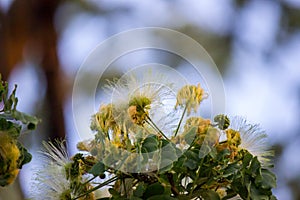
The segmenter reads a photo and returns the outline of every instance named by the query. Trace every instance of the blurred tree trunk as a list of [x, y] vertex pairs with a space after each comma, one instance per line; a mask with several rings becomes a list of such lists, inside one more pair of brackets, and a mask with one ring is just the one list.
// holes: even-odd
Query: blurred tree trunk
[[62, 79], [59, 62], [57, 54], [57, 34], [54, 25], [54, 15], [57, 7], [60, 1], [54, 0], [32, 0], [35, 17], [33, 17], [33, 26], [34, 30], [33, 37], [36, 33], [36, 37], [40, 40], [38, 45], [40, 45], [42, 51], [41, 66], [45, 72], [47, 84], [47, 88], [46, 99], [49, 108], [50, 127], [48, 127], [50, 139], [59, 138], [65, 138], [65, 128], [63, 114], [63, 93], [64, 83]]
[[45, 119], [42, 120], [51, 126], [46, 129], [49, 131], [47, 137], [51, 139], [65, 137], [65, 128], [63, 116], [63, 84], [58, 57], [57, 56], [57, 33], [56, 33], [53, 21], [55, 12], [60, 2], [57, 0], [15, 0], [7, 13], [0, 11], [1, 28], [0, 29], [0, 58], [1, 74], [6, 81], [10, 73], [16, 65], [22, 61], [24, 52], [30, 55], [31, 62], [40, 62], [38, 64], [43, 70], [45, 74], [47, 86], [46, 98], [46, 102], [48, 109], [49, 116]]
[[[63, 104], [64, 100], [63, 93], [63, 84], [57, 52], [57, 34], [54, 25], [54, 18], [55, 12], [60, 2], [59, 0], [14, 0], [9, 10], [5, 12], [0, 8], [0, 71], [4, 80], [8, 79], [9, 75], [16, 65], [24, 61], [24, 53], [27, 55], [25, 59], [41, 68], [45, 74], [47, 87], [45, 100], [47, 112], [43, 113], [42, 123], [47, 126], [47, 132], [44, 138], [54, 139], [55, 138], [65, 138], [65, 128], [63, 112]], [[18, 181], [15, 184], [7, 188], [0, 188], [0, 199], [24, 199]]]

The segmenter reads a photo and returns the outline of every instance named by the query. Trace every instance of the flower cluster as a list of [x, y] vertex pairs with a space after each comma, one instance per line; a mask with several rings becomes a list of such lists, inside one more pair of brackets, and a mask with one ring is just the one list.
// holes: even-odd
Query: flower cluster
[[[95, 139], [79, 142], [77, 146], [80, 152], [71, 157], [67, 153], [63, 141], [43, 143], [44, 148], [41, 152], [43, 164], [36, 172], [33, 199], [66, 200], [121, 199], [135, 200], [168, 199], [172, 200], [189, 199], [277, 199], [272, 194], [272, 188], [276, 187], [276, 177], [271, 171], [273, 153], [267, 143], [267, 134], [256, 124], [251, 124], [241, 117], [236, 117], [229, 119], [226, 115], [220, 114], [211, 119], [205, 119], [192, 113], [197, 113], [200, 103], [208, 96], [200, 85], [184, 85], [175, 96], [172, 90], [172, 84], [167, 80], [157, 75], [150, 76], [126, 76], [123, 80], [109, 83], [107, 87], [112, 99], [110, 103], [101, 105], [99, 111], [92, 116], [91, 129], [95, 134]], [[29, 131], [35, 129], [39, 119], [20, 112], [16, 108], [18, 100], [15, 96], [16, 87], [9, 96], [7, 83], [2, 82], [0, 76], [0, 102], [2, 106], [0, 113], [0, 186], [7, 186], [14, 181], [23, 165], [31, 161], [31, 156], [26, 149], [18, 140], [24, 124]], [[108, 189], [110, 195], [103, 195], [96, 192], [102, 189]], [[170, 106], [171, 101], [175, 104]]]
[[[266, 134], [256, 125], [252, 125], [242, 118], [229, 119], [226, 115], [220, 114], [211, 119], [205, 119], [192, 113], [196, 113], [200, 104], [207, 96], [200, 84], [183, 86], [174, 97], [169, 91], [172, 84], [165, 80], [165, 85], [157, 84], [154, 79], [139, 79], [134, 76], [127, 76], [124, 80], [110, 83], [108, 86], [112, 99], [110, 103], [101, 105], [99, 111], [92, 116], [91, 129], [95, 134], [95, 139], [78, 143], [78, 148], [81, 152], [69, 159], [63, 147], [57, 148], [52, 143], [46, 144], [44, 154], [47, 158], [44, 167], [38, 174], [41, 191], [50, 199], [72, 200], [79, 199], [145, 200], [166, 199], [170, 200], [193, 199], [210, 199], [214, 200], [227, 199], [277, 199], [272, 194], [272, 190], [276, 185], [276, 177], [270, 170], [272, 153], [266, 142]], [[174, 98], [173, 111], [166, 110], [166, 99]], [[97, 196], [96, 190], [107, 189], [110, 194], [105, 196]]]

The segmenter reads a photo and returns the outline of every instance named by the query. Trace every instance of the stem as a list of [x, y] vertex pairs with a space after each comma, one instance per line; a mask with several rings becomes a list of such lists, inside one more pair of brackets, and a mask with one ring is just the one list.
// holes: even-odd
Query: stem
[[185, 106], [184, 110], [180, 119], [179, 123], [175, 132], [175, 136], [174, 134], [175, 138], [178, 132], [180, 127], [183, 120], [183, 118], [186, 112], [187, 108], [187, 106]]
[[200, 162], [199, 166], [196, 172], [197, 172], [197, 174], [196, 178], [193, 182], [193, 187], [191, 193], [192, 195], [193, 193], [196, 188], [195, 186], [196, 186], [197, 179], [198, 179], [200, 175], [200, 171], [204, 161], [203, 157]]
[[102, 183], [95, 187], [90, 190], [89, 190], [86, 192], [72, 199], [73, 200], [75, 200], [87, 195], [88, 194], [98, 189], [111, 183], [119, 179], [120, 178], [116, 176]]
[[92, 178], [83, 183], [83, 185], [87, 184], [88, 183], [96, 178], [97, 178], [97, 176], [93, 176]]
[[[170, 139], [161, 131], [151, 119], [147, 114], [146, 116], [149, 121], [148, 123], [154, 127], [166, 140], [170, 142]], [[150, 121], [151, 123], [152, 124], [149, 123]]]
[[123, 189], [124, 189], [125, 197], [127, 197], [127, 192], [125, 182], [125, 178], [122, 177]]

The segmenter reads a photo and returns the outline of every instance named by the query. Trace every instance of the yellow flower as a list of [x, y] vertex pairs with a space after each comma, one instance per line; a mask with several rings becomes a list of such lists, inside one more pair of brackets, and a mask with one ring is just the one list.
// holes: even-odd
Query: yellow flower
[[0, 167], [0, 184], [1, 186], [5, 186], [10, 184], [14, 181], [17, 176], [19, 172], [18, 166], [18, 162], [20, 155], [20, 151], [17, 145], [17, 143], [15, 139], [14, 139], [5, 132], [0, 132]]
[[217, 146], [217, 149], [220, 150], [226, 149], [230, 150], [230, 157], [232, 161], [238, 154], [239, 148], [238, 146], [241, 144], [241, 140], [240, 133], [238, 131], [231, 129], [226, 129], [225, 131], [227, 139], [226, 143], [223, 143]]
[[128, 114], [132, 121], [134, 123], [138, 125], [142, 125], [144, 124], [146, 119], [147, 119], [148, 111], [143, 109], [144, 110], [139, 110], [136, 108], [138, 107], [133, 105], [128, 108]]
[[218, 194], [220, 198], [222, 198], [226, 196], [227, 194], [226, 188], [224, 187], [219, 187], [216, 191]]
[[200, 134], [205, 134], [207, 130], [211, 123], [212, 122], [208, 119], [204, 119], [200, 117], [191, 117], [187, 119], [184, 127], [185, 131], [187, 131], [191, 128], [193, 127], [197, 127], [197, 132]]
[[176, 109], [179, 106], [184, 107], [187, 111], [188, 115], [190, 114], [193, 109], [195, 113], [197, 110], [201, 102], [205, 97], [206, 99], [206, 94], [202, 88], [201, 89], [200, 84], [196, 85], [198, 86], [192, 85], [187, 85], [180, 89], [177, 95]]
[[241, 139], [240, 134], [239, 132], [232, 129], [228, 129], [225, 131], [227, 139], [227, 143], [231, 146], [238, 147], [241, 143]]
[[101, 105], [99, 112], [96, 113], [92, 118], [91, 129], [94, 130], [100, 130], [107, 134], [108, 134], [109, 129], [112, 129], [116, 123], [113, 114], [113, 105], [111, 104], [107, 104], [109, 105]]
[[194, 142], [201, 145], [204, 141], [207, 144], [211, 145], [215, 145], [218, 144], [219, 140], [220, 134], [219, 130], [211, 126], [211, 121], [208, 119], [204, 119], [200, 117], [190, 117], [186, 122], [184, 128], [183, 137], [185, 137], [185, 134], [189, 133], [192, 128], [195, 127], [196, 129]]

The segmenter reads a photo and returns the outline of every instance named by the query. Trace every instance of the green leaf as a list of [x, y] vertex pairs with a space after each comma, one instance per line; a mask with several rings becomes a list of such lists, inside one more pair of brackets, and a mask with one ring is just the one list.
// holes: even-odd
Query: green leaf
[[[4, 99], [3, 97], [4, 105], [4, 112], [10, 111], [12, 110], [16, 110], [16, 107], [18, 102], [18, 98], [15, 97], [16, 89], [17, 89], [17, 85], [16, 84], [12, 92], [9, 97], [10, 98], [7, 98], [8, 94], [9, 93], [4, 94]], [[8, 92], [7, 90], [4, 92]]]
[[0, 114], [0, 131], [4, 131], [9, 134], [12, 138], [17, 139], [19, 137], [21, 130], [21, 126], [15, 123], [10, 122], [3, 118], [2, 119]]
[[230, 154], [231, 154], [229, 149], [225, 149], [223, 150], [217, 154], [217, 158], [216, 158], [219, 162], [223, 162], [225, 159], [226, 161], [228, 156], [229, 158]]
[[115, 189], [111, 188], [110, 188], [108, 189], [109, 193], [113, 196], [111, 197], [117, 198], [115, 197], [120, 197], [119, 191], [118, 193]]
[[204, 190], [206, 191], [202, 192], [202, 196], [204, 199], [215, 200], [220, 200], [220, 198], [218, 194], [219, 193], [214, 192], [216, 191], [210, 190]]
[[217, 159], [218, 151], [217, 152], [216, 148], [211, 148], [211, 151], [209, 153], [210, 157], [214, 159], [214, 160]]
[[18, 161], [18, 168], [21, 169], [23, 165], [28, 163], [32, 160], [32, 156], [22, 144], [18, 142], [17, 144], [21, 154]]
[[17, 88], [17, 84], [10, 95], [8, 95], [8, 86], [7, 82], [3, 83], [0, 76], [0, 102], [3, 102], [4, 104], [3, 110], [1, 110], [0, 118], [7, 120], [14, 120], [19, 121], [26, 125], [29, 130], [33, 130], [37, 127], [35, 126], [41, 121], [35, 117], [29, 115], [21, 112], [17, 110], [16, 109], [18, 101], [18, 98], [15, 96]]
[[260, 163], [257, 158], [258, 157], [254, 157], [251, 162], [250, 167], [249, 169], [252, 177], [256, 177], [258, 173], [259, 175], [260, 173], [261, 166]]
[[20, 121], [24, 124], [26, 124], [28, 129], [30, 130], [34, 130], [39, 122], [40, 122], [40, 119], [39, 119], [35, 117], [19, 111], [15, 110], [13, 111], [12, 111], [11, 115], [13, 118], [14, 119]]
[[251, 155], [248, 151], [244, 154], [243, 163], [243, 168], [245, 168], [249, 165], [251, 160], [252, 160], [253, 157], [252, 154]]
[[148, 200], [178, 200], [175, 198], [171, 197], [168, 195], [156, 195], [154, 196], [153, 196], [149, 198], [146, 199]]
[[271, 195], [270, 200], [277, 200], [277, 198], [275, 196]]
[[210, 153], [211, 149], [211, 148], [208, 144], [204, 143], [201, 145], [201, 147], [199, 151], [199, 155], [198, 153], [199, 158], [203, 158]]
[[104, 173], [105, 171], [105, 165], [101, 162], [96, 163], [91, 169], [90, 169], [88, 173], [92, 174], [93, 176], [97, 176]]
[[221, 177], [226, 178], [235, 174], [240, 170], [240, 168], [237, 163], [231, 163], [233, 164], [229, 164], [227, 168], [226, 167], [223, 173], [223, 176]]
[[136, 197], [142, 197], [144, 192], [145, 192], [145, 188], [143, 183], [141, 183], [137, 186], [136, 190], [133, 191], [133, 195]]
[[198, 166], [199, 161], [200, 163], [200, 158], [198, 156], [199, 153], [195, 150], [197, 152], [195, 152], [191, 150], [187, 150], [184, 155], [186, 159], [185, 160], [183, 164], [183, 166], [185, 166], [192, 170], [196, 169]]
[[192, 127], [186, 134], [185, 132], [184, 138], [187, 143], [187, 144], [191, 145], [194, 140], [195, 140], [197, 128], [195, 125], [194, 127]]
[[253, 183], [250, 188], [250, 195], [251, 199], [256, 200], [256, 199], [263, 200], [268, 200], [270, 199], [268, 194], [265, 193], [261, 191], [256, 187], [255, 186]]
[[155, 135], [151, 135], [147, 137], [146, 137], [143, 142], [142, 145], [141, 149], [142, 153], [146, 153], [153, 152], [157, 150], [159, 145], [158, 137]]
[[172, 167], [174, 162], [178, 160], [176, 148], [174, 144], [169, 142], [165, 140], [161, 140], [160, 153], [159, 151], [160, 156], [159, 165], [160, 172], [170, 170]]
[[156, 182], [157, 183], [154, 183], [150, 185], [147, 187], [145, 192], [143, 196], [143, 199], [146, 199], [152, 197], [156, 195], [160, 195], [164, 194], [164, 188], [160, 183]]
[[262, 179], [261, 187], [264, 189], [268, 189], [275, 188], [276, 186], [276, 178], [275, 174], [271, 172], [272, 171], [266, 169], [262, 169], [261, 171]]
[[224, 130], [228, 128], [230, 124], [230, 120], [229, 119], [226, 115], [222, 114], [220, 114], [214, 117], [214, 122], [217, 122], [218, 124], [219, 129]]

